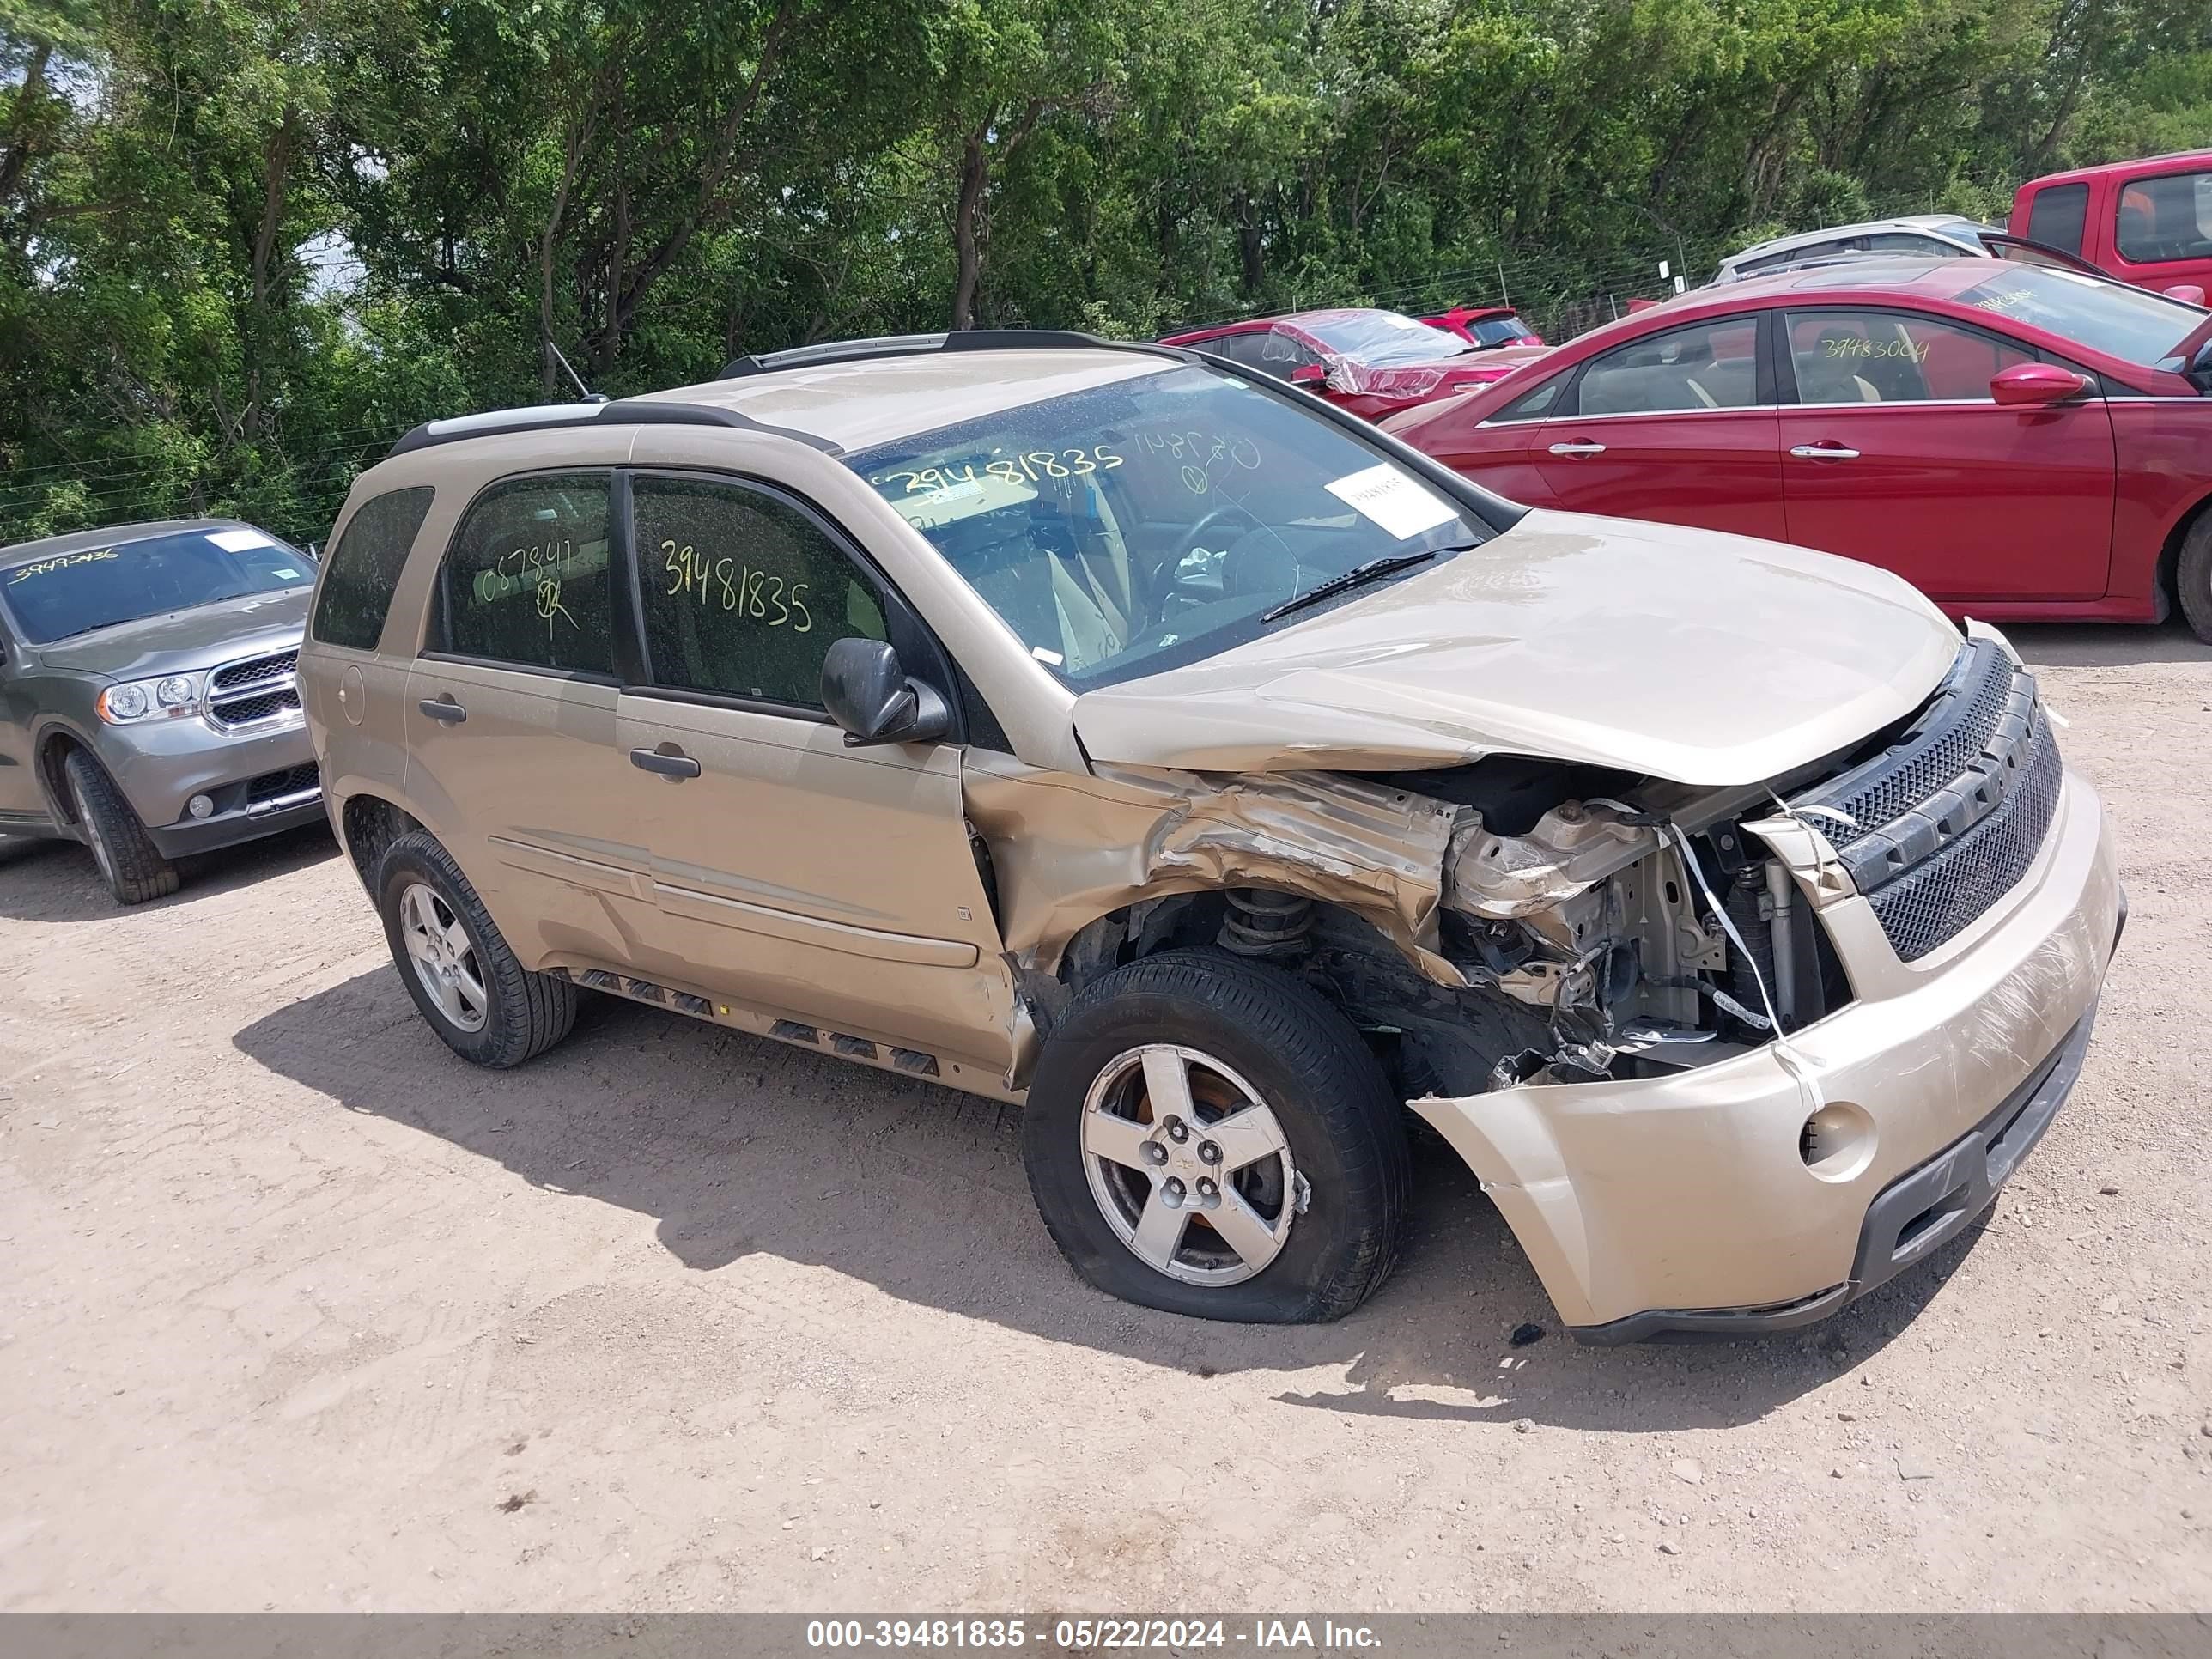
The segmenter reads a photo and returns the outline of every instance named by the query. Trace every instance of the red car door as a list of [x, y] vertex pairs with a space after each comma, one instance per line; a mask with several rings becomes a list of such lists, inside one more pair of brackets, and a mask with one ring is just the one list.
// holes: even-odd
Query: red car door
[[2109, 575], [2117, 469], [2111, 417], [2100, 396], [2042, 408], [1999, 405], [1988, 384], [1997, 371], [2038, 359], [2027, 345], [1966, 323], [1888, 309], [1837, 308], [1790, 313], [1784, 321], [1785, 390], [1794, 382], [1796, 404], [1780, 413], [1788, 540], [1877, 564], [1899, 574], [1936, 599], [2074, 600], [2103, 596]]
[[1531, 456], [1554, 501], [1570, 510], [1658, 520], [1778, 539], [1784, 534], [1778, 416], [1759, 360], [1760, 314], [1753, 312], [1640, 337], [1585, 363], [1567, 399], [1576, 413], [1548, 418], [1532, 436]]

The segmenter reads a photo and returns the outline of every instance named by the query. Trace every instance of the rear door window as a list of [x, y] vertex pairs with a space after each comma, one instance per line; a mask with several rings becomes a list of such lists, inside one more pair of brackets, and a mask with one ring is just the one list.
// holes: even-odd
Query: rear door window
[[2030, 240], [2078, 256], [2082, 251], [2088, 204], [2088, 185], [2078, 183], [2045, 186], [2030, 198], [2028, 220], [2025, 235]]
[[1718, 319], [1633, 341], [1590, 362], [1584, 368], [1577, 392], [1580, 416], [1695, 412], [1758, 406], [1757, 321], [1754, 314]]
[[394, 589], [435, 493], [430, 486], [420, 486], [386, 492], [372, 498], [356, 512], [330, 556], [311, 623], [310, 635], [320, 642], [353, 649], [374, 650], [379, 642]]
[[454, 537], [441, 572], [441, 646], [457, 655], [538, 670], [610, 677], [614, 673], [609, 558], [610, 476], [603, 473], [524, 477], [494, 485], [472, 504]]
[[2212, 173], [2198, 172], [2133, 179], [2124, 186], [2117, 209], [2116, 242], [2120, 256], [2131, 263], [2144, 264], [2212, 258]]

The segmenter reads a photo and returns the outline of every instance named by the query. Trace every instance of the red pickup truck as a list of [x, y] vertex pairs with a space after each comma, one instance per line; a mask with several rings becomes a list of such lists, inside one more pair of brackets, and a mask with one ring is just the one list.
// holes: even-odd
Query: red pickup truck
[[2048, 175], [2024, 184], [2015, 195], [2008, 225], [2010, 233], [2079, 256], [2122, 280], [2152, 290], [2197, 289], [2175, 296], [2201, 303], [2205, 291], [2212, 291], [2212, 149], [2119, 162]]

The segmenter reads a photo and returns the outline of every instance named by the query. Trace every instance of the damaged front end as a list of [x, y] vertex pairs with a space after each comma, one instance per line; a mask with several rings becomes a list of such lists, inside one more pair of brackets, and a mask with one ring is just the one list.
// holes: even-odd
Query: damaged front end
[[985, 759], [966, 779], [969, 808], [989, 860], [1020, 1019], [1014, 1087], [1068, 998], [1097, 974], [1170, 945], [1204, 945], [1268, 962], [1320, 988], [1364, 1030], [1404, 1095], [1463, 1095], [1522, 1084], [1657, 1075], [1737, 1055], [1841, 1004], [1850, 988], [1791, 872], [1745, 824], [1774, 811], [1761, 787], [1700, 791], [1585, 766], [1504, 757], [1420, 774], [1231, 775], [1105, 768], [1081, 781]]

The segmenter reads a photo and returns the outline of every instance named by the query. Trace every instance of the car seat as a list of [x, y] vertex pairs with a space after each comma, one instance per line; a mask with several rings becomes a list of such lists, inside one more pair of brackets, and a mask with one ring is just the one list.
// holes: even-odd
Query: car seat
[[1832, 326], [1822, 330], [1809, 353], [1792, 353], [1798, 384], [1798, 401], [1804, 404], [1876, 403], [1883, 400], [1877, 387], [1853, 368], [1857, 360], [1854, 349], [1865, 342], [1865, 336], [1856, 330]]

